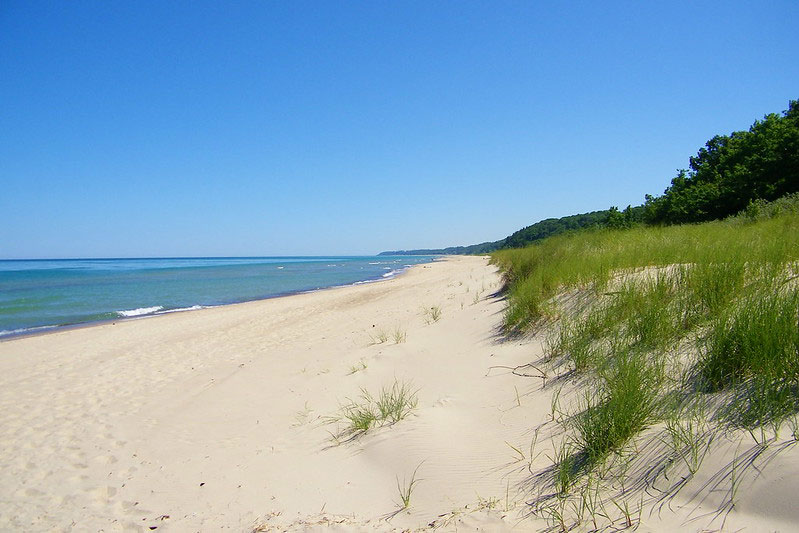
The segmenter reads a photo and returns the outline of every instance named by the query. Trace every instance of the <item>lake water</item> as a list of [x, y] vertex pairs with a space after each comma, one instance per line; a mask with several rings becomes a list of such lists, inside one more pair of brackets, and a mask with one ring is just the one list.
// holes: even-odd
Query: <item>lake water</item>
[[0, 260], [0, 337], [23, 334], [57, 327], [101, 321], [190, 310], [260, 299], [337, 286], [373, 282], [392, 278], [411, 265], [433, 261], [433, 256], [396, 256], [338, 257], [189, 258], [26, 260]]

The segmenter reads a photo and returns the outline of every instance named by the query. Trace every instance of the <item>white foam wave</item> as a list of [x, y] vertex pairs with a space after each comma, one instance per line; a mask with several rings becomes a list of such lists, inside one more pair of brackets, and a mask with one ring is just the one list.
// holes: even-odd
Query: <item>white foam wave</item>
[[390, 270], [390, 271], [383, 274], [382, 277], [385, 278], [392, 277], [398, 273], [396, 270]]
[[373, 279], [369, 280], [364, 280], [355, 282], [351, 285], [359, 285], [373, 283], [381, 281], [380, 279]]
[[164, 314], [177, 312], [190, 311], [202, 309], [206, 307], [199, 305], [193, 305], [193, 306], [181, 308], [163, 310], [156, 313], [157, 314]]
[[0, 330], [0, 337], [14, 335], [39, 331], [50, 329], [58, 327], [54, 325], [50, 325], [46, 326], [41, 326], [26, 328], [21, 328], [10, 330]]
[[121, 317], [132, 317], [153, 314], [163, 309], [163, 306], [155, 306], [151, 307], [140, 308], [129, 310], [117, 311], [117, 315]]

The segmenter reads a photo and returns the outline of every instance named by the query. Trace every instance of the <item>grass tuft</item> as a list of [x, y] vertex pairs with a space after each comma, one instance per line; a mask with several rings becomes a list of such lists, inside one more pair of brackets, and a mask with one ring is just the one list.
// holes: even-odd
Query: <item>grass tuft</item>
[[376, 406], [379, 413], [380, 420], [384, 422], [395, 423], [404, 418], [418, 405], [417, 395], [417, 391], [413, 390], [408, 383], [400, 383], [395, 380], [390, 387], [382, 389], [376, 402]]
[[366, 369], [368, 365], [367, 364], [362, 358], [359, 362], [349, 368], [348, 375], [351, 375]]
[[424, 320], [426, 324], [431, 324], [437, 322], [441, 317], [442, 312], [440, 306], [432, 306], [428, 308], [423, 308], [422, 313]]
[[378, 420], [378, 416], [374, 408], [372, 399], [366, 391], [362, 390], [361, 402], [353, 401], [342, 407], [342, 416], [348, 423], [348, 432], [353, 434], [367, 432]]
[[417, 391], [412, 388], [409, 383], [395, 381], [391, 386], [382, 388], [379, 394], [376, 398], [365, 389], [361, 389], [361, 394], [357, 400], [348, 400], [348, 404], [341, 406], [341, 415], [328, 418], [328, 422], [333, 423], [346, 422], [345, 429], [336, 435], [336, 440], [340, 441], [342, 437], [355, 437], [368, 431], [376, 425], [393, 424], [407, 417], [418, 404]]
[[406, 342], [407, 336], [407, 331], [398, 327], [393, 331], [393, 339], [396, 345], [398, 344]]
[[417, 473], [422, 463], [420, 463], [413, 472], [409, 481], [406, 481], [404, 477], [401, 484], [398, 477], [396, 478], [398, 491], [401, 503], [401, 509], [406, 509], [410, 507], [411, 497], [416, 484], [422, 480], [416, 478]]
[[580, 451], [588, 468], [598, 464], [611, 452], [620, 450], [630, 439], [644, 428], [652, 419], [657, 405], [656, 398], [651, 392], [657, 388], [659, 380], [658, 370], [649, 365], [645, 359], [639, 355], [631, 352], [618, 355], [612, 368], [603, 371], [605, 381], [600, 385], [598, 396], [586, 393], [584, 411], [574, 419]]
[[383, 344], [387, 342], [389, 337], [385, 331], [381, 329], [376, 332], [375, 334], [370, 336], [370, 344], [374, 345], [375, 344]]

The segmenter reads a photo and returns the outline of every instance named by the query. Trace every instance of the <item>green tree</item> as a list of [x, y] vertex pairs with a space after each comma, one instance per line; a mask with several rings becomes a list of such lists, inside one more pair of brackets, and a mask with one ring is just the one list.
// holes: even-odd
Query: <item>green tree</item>
[[662, 196], [655, 198], [647, 195], [643, 214], [648, 222], [669, 224], [691, 222], [698, 222], [726, 217], [741, 211], [752, 201], [759, 199], [770, 201], [799, 190], [799, 101], [790, 101], [788, 110], [780, 114], [770, 114], [755, 122], [749, 130], [734, 132], [728, 136], [714, 136], [689, 160], [690, 170], [680, 170]]

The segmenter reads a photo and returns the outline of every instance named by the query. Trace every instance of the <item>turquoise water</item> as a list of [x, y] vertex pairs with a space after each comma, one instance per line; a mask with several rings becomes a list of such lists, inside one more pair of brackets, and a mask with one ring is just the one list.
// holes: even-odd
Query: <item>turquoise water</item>
[[220, 258], [120, 259], [21, 260], [0, 260], [0, 337], [22, 334], [57, 327], [131, 317], [153, 315], [260, 299], [330, 287], [389, 279], [412, 265], [432, 261], [430, 256], [374, 256], [368, 257], [288, 257]]

